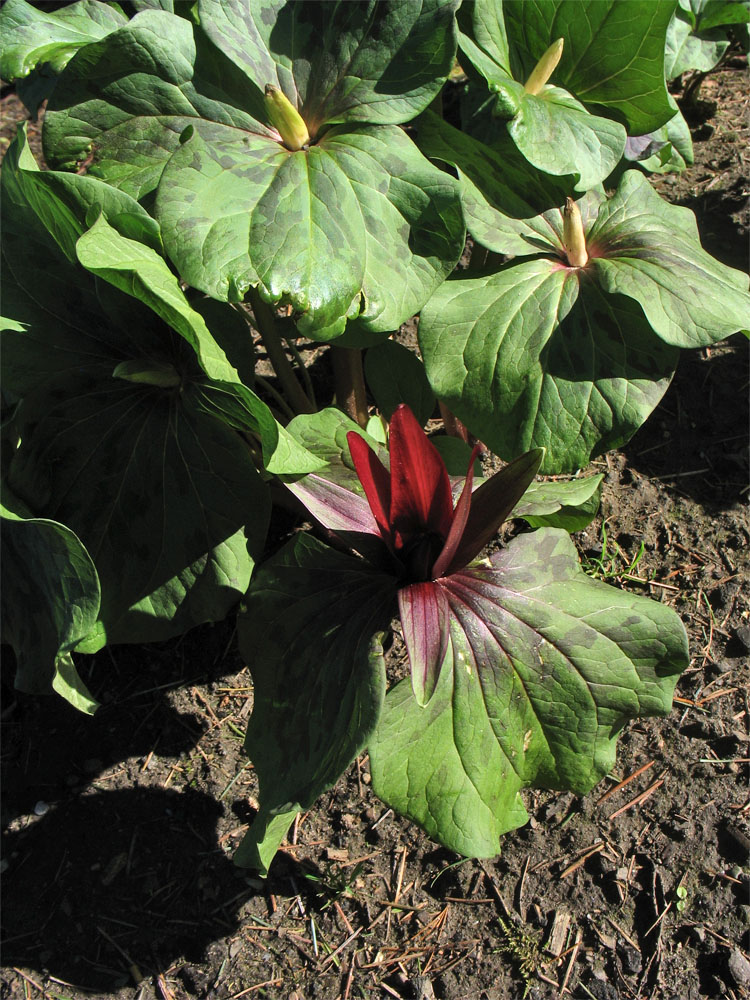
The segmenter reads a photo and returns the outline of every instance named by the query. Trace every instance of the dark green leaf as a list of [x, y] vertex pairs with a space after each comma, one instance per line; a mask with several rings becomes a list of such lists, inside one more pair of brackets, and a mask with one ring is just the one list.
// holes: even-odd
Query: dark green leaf
[[296, 812], [309, 808], [318, 796], [331, 787], [364, 746], [375, 728], [385, 693], [385, 669], [380, 641], [395, 609], [395, 583], [391, 578], [374, 572], [362, 561], [338, 553], [307, 536], [299, 535], [257, 573], [239, 621], [240, 649], [253, 674], [254, 705], [245, 744], [260, 782], [259, 812], [235, 857], [236, 864], [265, 871]]
[[435, 397], [429, 385], [422, 362], [413, 351], [395, 341], [389, 339], [378, 347], [369, 349], [365, 357], [365, 378], [380, 411], [388, 421], [399, 403], [407, 403], [421, 425], [426, 424], [435, 407]]
[[516, 79], [525, 80], [544, 51], [558, 37], [565, 39], [562, 57], [552, 80], [592, 110], [598, 108], [623, 121], [632, 135], [645, 134], [664, 124], [671, 116], [664, 76], [664, 51], [667, 28], [674, 8], [674, 0], [578, 0], [540, 0], [530, 3], [525, 0], [503, 0], [505, 24]]
[[13, 647], [17, 664], [16, 687], [30, 693], [49, 693], [51, 686], [78, 708], [90, 714], [98, 706], [77, 675], [69, 651], [93, 630], [98, 617], [100, 602], [99, 580], [93, 563], [83, 544], [71, 529], [52, 520], [34, 517], [5, 487], [3, 493], [0, 571], [2, 575], [0, 593], [2, 600], [2, 640]]
[[566, 481], [532, 482], [510, 516], [524, 519], [533, 527], [553, 527], [562, 528], [570, 533], [580, 530], [588, 525], [597, 513], [599, 506], [603, 473], [594, 476]]
[[267, 0], [249, 5], [242, 0], [199, 0], [200, 24], [217, 47], [234, 59], [261, 92], [268, 83], [279, 87], [301, 112], [313, 137], [322, 125], [340, 122], [399, 124], [409, 120], [425, 108], [441, 88], [452, 67], [456, 49], [454, 14], [459, 0], [420, 0], [419, 4], [370, 1], [356, 4], [331, 4]]

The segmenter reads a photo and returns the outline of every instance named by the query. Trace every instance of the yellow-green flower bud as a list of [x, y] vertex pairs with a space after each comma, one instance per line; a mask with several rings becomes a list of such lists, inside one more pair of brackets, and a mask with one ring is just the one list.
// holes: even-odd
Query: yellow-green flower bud
[[292, 151], [299, 151], [311, 141], [306, 124], [299, 113], [286, 96], [278, 87], [269, 84], [265, 88], [265, 105], [269, 120], [279, 133], [286, 148]]
[[580, 210], [576, 202], [571, 198], [567, 196], [563, 216], [563, 241], [569, 265], [573, 267], [584, 267], [588, 260], [588, 255]]
[[112, 372], [113, 377], [122, 379], [141, 384], [145, 384], [165, 388], [173, 388], [179, 386], [181, 382], [181, 376], [172, 364], [143, 359], [120, 362]]
[[537, 95], [548, 81], [559, 62], [563, 51], [564, 39], [560, 38], [551, 44], [542, 56], [527, 80], [524, 89], [528, 94]]

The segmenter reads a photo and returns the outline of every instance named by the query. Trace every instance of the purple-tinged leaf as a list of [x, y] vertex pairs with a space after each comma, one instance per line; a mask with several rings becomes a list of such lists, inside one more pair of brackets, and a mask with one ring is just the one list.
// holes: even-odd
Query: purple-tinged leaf
[[407, 679], [388, 692], [376, 731], [368, 744], [374, 792], [396, 810], [420, 823], [432, 838], [465, 855], [482, 857], [497, 854], [500, 835], [527, 820], [519, 792], [524, 785], [586, 792], [614, 765], [617, 735], [628, 718], [668, 713], [677, 676], [688, 664], [687, 636], [678, 616], [668, 606], [594, 581], [582, 571], [573, 543], [562, 529], [543, 529], [516, 537], [489, 561], [436, 583], [450, 608], [450, 637], [434, 695], [425, 708], [416, 700]]
[[447, 572], [452, 573], [469, 563], [494, 536], [501, 525], [507, 518], [535, 477], [544, 456], [544, 448], [530, 451], [509, 464], [489, 479], [482, 483], [472, 495], [467, 525], [460, 543], [447, 567]]
[[411, 668], [411, 683], [418, 704], [424, 706], [429, 702], [435, 690], [448, 649], [450, 608], [440, 583], [423, 582], [410, 585], [399, 590], [398, 599], [403, 632]]

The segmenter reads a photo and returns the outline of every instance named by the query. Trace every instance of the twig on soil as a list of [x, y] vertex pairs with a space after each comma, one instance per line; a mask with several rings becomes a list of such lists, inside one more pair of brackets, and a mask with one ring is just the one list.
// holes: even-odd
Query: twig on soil
[[251, 993], [267, 986], [283, 985], [283, 978], [278, 978], [265, 981], [246, 988], [230, 996], [227, 1000], [237, 1000]]
[[567, 990], [567, 985], [582, 942], [582, 933], [579, 928], [577, 935], [576, 941], [568, 961], [562, 984], [561, 984], [558, 996], [562, 997]]
[[648, 798], [663, 784], [665, 780], [664, 776], [667, 773], [665, 769], [661, 774], [657, 780], [645, 790], [607, 817], [611, 821], [632, 807], [642, 804]]
[[633, 947], [636, 951], [640, 951], [639, 947], [635, 940], [618, 924], [611, 918], [605, 914], [603, 914], [604, 918], [622, 937], [625, 941]]
[[651, 767], [656, 761], [652, 760], [643, 765], [627, 777], [614, 786], [606, 792], [598, 799], [596, 804], [598, 805], [624, 787]]
[[598, 843], [584, 850], [582, 854], [572, 863], [565, 868], [560, 874], [559, 878], [564, 879], [583, 865], [589, 858], [605, 849], [607, 845], [604, 841], [599, 841]]
[[53, 998], [40, 984], [16, 967], [12, 967], [14, 972], [15, 972], [20, 976], [28, 983], [41, 993], [48, 1000], [53, 1000]]

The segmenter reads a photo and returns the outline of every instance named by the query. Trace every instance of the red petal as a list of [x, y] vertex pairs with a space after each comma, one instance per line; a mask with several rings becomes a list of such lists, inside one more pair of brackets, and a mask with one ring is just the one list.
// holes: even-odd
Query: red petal
[[444, 546], [433, 568], [433, 577], [437, 578], [443, 575], [450, 564], [454, 556], [465, 530], [469, 516], [472, 499], [472, 490], [474, 474], [474, 463], [482, 445], [478, 443], [474, 446], [471, 456], [464, 486], [455, 508], [452, 525]]
[[400, 404], [393, 413], [390, 426], [391, 495], [390, 523], [393, 536], [398, 548], [413, 533], [428, 531], [447, 537], [453, 520], [453, 507], [450, 481], [443, 461], [438, 451], [429, 440], [408, 406]]
[[404, 636], [411, 667], [412, 686], [417, 702], [421, 705], [427, 704], [435, 690], [443, 663], [447, 654], [450, 636], [450, 608], [446, 597], [440, 585], [430, 582], [411, 584], [399, 590], [398, 595], [400, 614]]
[[459, 544], [450, 562], [444, 570], [446, 574], [454, 573], [469, 563], [494, 536], [534, 478], [544, 455], [544, 449], [535, 449], [516, 459], [479, 486], [472, 496], [468, 519]]
[[362, 485], [371, 510], [383, 538], [389, 541], [390, 535], [389, 514], [391, 503], [391, 492], [390, 475], [362, 436], [351, 430], [347, 435], [347, 441], [356, 472]]

